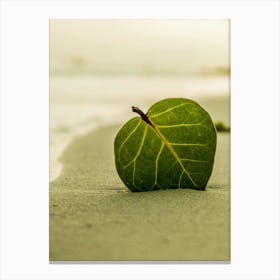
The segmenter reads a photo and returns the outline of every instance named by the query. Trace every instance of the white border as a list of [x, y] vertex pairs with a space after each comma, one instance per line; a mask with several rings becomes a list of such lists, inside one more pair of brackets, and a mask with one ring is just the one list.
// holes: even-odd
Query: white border
[[[99, 1], [11, 1], [1, 1], [1, 178], [1, 279], [163, 279], [279, 279], [279, 232], [279, 95], [279, 1], [273, 1]], [[48, 263], [48, 22], [49, 18], [231, 18], [232, 74], [231, 86], [232, 106], [232, 255], [231, 264], [143, 265], [115, 265], [111, 264], [79, 265], [52, 265]]]

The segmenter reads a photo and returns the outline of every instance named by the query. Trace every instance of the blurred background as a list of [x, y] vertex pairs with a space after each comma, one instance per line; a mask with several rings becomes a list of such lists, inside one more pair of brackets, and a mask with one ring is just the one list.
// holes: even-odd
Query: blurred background
[[50, 179], [53, 180], [59, 175], [61, 167], [58, 160], [64, 148], [78, 135], [100, 126], [115, 123], [123, 124], [136, 115], [130, 111], [132, 105], [140, 107], [143, 111], [147, 111], [152, 104], [162, 99], [172, 97], [181, 97], [192, 98], [201, 104], [210, 114], [214, 121], [221, 121], [229, 125], [230, 59], [230, 20], [224, 20], [79, 20], [55, 19], [50, 21], [50, 158]]

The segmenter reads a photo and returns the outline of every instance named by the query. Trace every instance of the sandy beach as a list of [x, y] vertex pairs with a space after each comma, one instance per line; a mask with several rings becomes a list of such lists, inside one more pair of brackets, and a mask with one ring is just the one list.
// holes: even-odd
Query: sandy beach
[[128, 191], [119, 178], [114, 165], [113, 150], [113, 143], [115, 135], [122, 124], [112, 126], [102, 127], [75, 139], [66, 149], [60, 159], [64, 168], [59, 178], [50, 184], [50, 230], [49, 257], [50, 261], [187, 261], [230, 261], [230, 255], [230, 147], [230, 133], [218, 133], [218, 142], [213, 173], [208, 184], [206, 191], [197, 191], [189, 189], [183, 189], [134, 193]]

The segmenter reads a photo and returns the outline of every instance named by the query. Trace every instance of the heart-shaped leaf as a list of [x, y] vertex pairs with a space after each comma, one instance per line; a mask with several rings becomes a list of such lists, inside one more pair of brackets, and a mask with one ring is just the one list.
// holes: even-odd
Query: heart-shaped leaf
[[213, 166], [216, 147], [216, 129], [208, 113], [198, 104], [190, 99], [178, 98], [170, 98], [158, 102], [151, 107], [145, 115], [138, 107], [132, 107], [134, 112], [137, 112], [141, 116], [130, 119], [120, 130], [115, 139], [114, 145], [115, 161], [117, 170], [120, 177], [126, 186], [132, 191], [145, 191], [175, 188], [191, 188], [204, 190], [211, 174]]

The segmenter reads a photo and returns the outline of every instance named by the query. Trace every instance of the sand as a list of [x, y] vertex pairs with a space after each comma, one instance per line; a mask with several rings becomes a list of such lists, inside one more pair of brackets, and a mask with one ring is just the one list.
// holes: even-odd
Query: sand
[[179, 261], [230, 261], [230, 158], [229, 147], [230, 135], [226, 133], [218, 133], [218, 142], [213, 173], [208, 183], [206, 191], [200, 191], [185, 189], [132, 193], [124, 186], [117, 174], [114, 163], [113, 148], [113, 141], [116, 134], [121, 125], [100, 128], [76, 139], [67, 148], [60, 159], [63, 165], [63, 170], [59, 178], [50, 185], [50, 261]]

